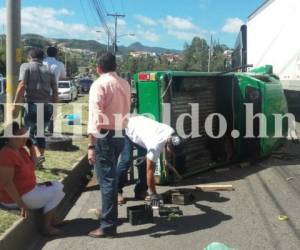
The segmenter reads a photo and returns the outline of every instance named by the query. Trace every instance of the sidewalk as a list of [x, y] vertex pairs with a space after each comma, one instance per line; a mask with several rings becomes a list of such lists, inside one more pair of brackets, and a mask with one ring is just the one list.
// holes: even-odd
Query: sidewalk
[[[275, 156], [255, 166], [250, 166], [242, 169], [235, 166], [230, 167], [229, 171], [216, 173], [212, 171], [186, 181], [181, 187], [194, 189], [194, 185], [203, 183], [205, 181], [211, 183], [229, 183], [234, 185], [235, 191], [209, 192], [197, 192], [195, 205], [181, 206], [183, 216], [169, 221], [164, 218], [160, 218], [155, 211], [154, 223], [140, 226], [131, 226], [126, 220], [126, 207], [142, 203], [129, 200], [126, 205], [119, 207], [119, 216], [124, 223], [118, 229], [118, 238], [110, 239], [94, 239], [86, 236], [89, 231], [97, 227], [98, 223], [94, 215], [88, 213], [88, 209], [99, 207], [99, 191], [93, 187], [83, 193], [66, 218], [74, 220], [72, 224], [65, 227], [65, 234], [62, 238], [54, 239], [39, 238], [30, 250], [42, 249], [47, 250], [60, 249], [58, 250], [113, 249], [133, 250], [138, 249], [166, 249], [177, 250], [202, 249], [211, 242], [221, 242], [235, 249], [245, 250], [252, 249], [285, 249], [294, 250], [299, 249], [300, 241], [300, 157], [297, 157], [297, 152], [300, 152], [300, 144], [289, 144], [282, 154], [295, 154], [291, 159], [279, 159], [283, 155], [279, 153], [279, 158]], [[125, 188], [125, 195], [133, 198], [133, 186]], [[285, 221], [278, 220], [278, 215], [287, 215], [289, 219]], [[175, 187], [159, 187], [160, 193]]]

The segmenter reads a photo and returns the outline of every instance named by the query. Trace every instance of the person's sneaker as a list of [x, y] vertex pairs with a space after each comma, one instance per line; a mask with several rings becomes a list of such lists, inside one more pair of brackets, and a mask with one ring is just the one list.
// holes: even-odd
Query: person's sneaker
[[118, 205], [121, 205], [125, 204], [126, 200], [125, 202], [125, 199], [121, 193], [118, 193]]

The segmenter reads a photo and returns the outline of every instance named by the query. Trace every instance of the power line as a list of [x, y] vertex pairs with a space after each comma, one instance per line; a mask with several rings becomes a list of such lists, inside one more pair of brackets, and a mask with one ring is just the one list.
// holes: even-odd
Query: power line
[[112, 37], [112, 33], [109, 27], [106, 22], [105, 17], [105, 12], [106, 12], [104, 7], [101, 1], [97, 0], [92, 0], [92, 2], [95, 8], [95, 11], [101, 23], [109, 38], [110, 40]]
[[92, 2], [89, 0], [88, 1], [89, 7], [95, 22], [96, 23], [98, 23], [98, 21], [97, 18], [98, 20], [96, 13], [94, 11], [94, 7], [93, 9]]
[[83, 15], [86, 22], [87, 26], [91, 28], [91, 24], [90, 26], [86, 13], [84, 6], [82, 2], [82, 0], [80, 0], [80, 2], [82, 10]]

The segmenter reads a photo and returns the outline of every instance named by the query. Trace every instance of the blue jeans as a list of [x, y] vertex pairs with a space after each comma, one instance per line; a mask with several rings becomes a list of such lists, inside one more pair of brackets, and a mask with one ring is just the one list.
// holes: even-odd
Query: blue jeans
[[97, 138], [96, 145], [96, 162], [95, 171], [98, 183], [100, 187], [102, 199], [102, 213], [100, 221], [100, 229], [108, 233], [111, 231], [115, 231], [117, 226], [118, 211], [117, 202], [117, 164], [118, 158], [120, 154], [123, 149], [124, 143], [124, 138], [120, 138], [114, 137], [114, 132], [110, 131], [105, 137], [101, 138]]
[[[37, 125], [40, 121], [37, 120], [37, 108], [35, 104], [33, 103], [28, 103], [28, 110], [25, 112], [24, 117], [25, 127], [30, 130], [30, 137], [32, 140], [34, 145], [38, 146], [41, 149], [45, 149], [46, 145], [45, 136], [43, 137], [38, 137], [36, 136], [37, 130]], [[44, 128], [43, 132], [44, 132], [46, 127], [49, 126], [50, 121], [53, 113], [53, 106], [50, 104], [44, 104]]]
[[[131, 166], [132, 166], [133, 160], [133, 148], [134, 144], [137, 147], [139, 156], [143, 156], [147, 153], [146, 149], [143, 148], [135, 144], [126, 136], [125, 135], [124, 146], [124, 147], [120, 157], [120, 161], [119, 161], [117, 169], [118, 181], [118, 191], [119, 193], [123, 193], [122, 189], [123, 189], [127, 180], [127, 173]], [[138, 179], [136, 183], [134, 191], [135, 193], [135, 197], [138, 197], [142, 195], [147, 191], [146, 172], [146, 167], [145, 160], [143, 163], [138, 165]]]

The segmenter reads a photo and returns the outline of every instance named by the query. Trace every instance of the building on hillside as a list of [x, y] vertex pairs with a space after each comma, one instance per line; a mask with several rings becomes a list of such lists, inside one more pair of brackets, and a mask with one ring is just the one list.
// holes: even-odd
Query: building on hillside
[[179, 61], [182, 61], [184, 58], [184, 56], [180, 54], [166, 53], [165, 53], [161, 55], [161, 59], [162, 58], [166, 60], [171, 63]]
[[146, 57], [148, 56], [153, 57], [157, 57], [157, 54], [154, 52], [138, 51], [133, 51], [135, 52], [130, 52], [129, 55], [135, 58]]

